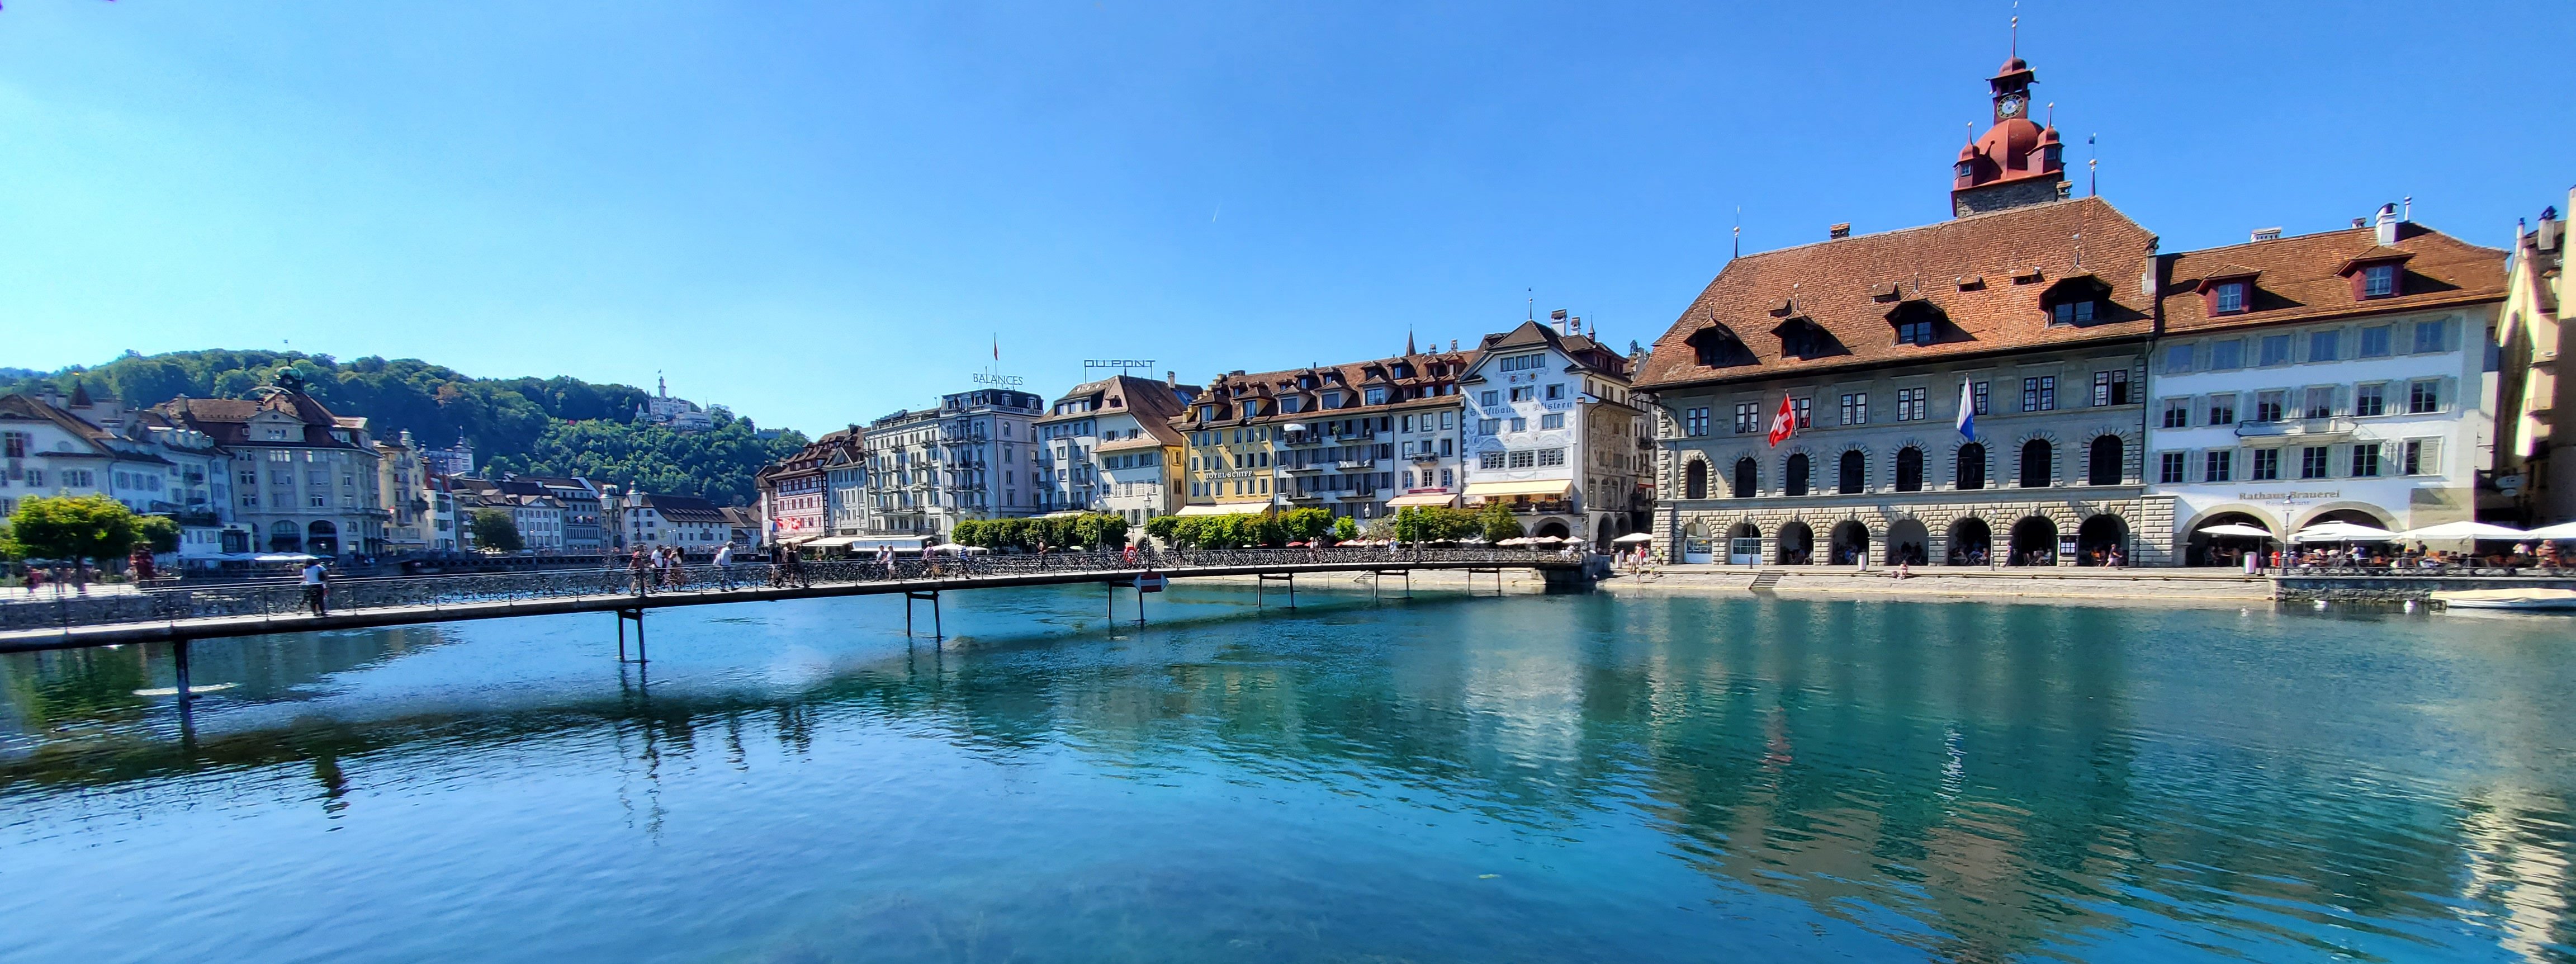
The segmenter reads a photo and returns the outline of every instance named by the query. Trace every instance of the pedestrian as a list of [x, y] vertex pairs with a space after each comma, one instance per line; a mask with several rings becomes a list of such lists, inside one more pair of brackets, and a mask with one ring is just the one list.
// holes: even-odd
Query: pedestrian
[[718, 549], [713, 561], [721, 587], [728, 590], [733, 587], [732, 570], [732, 545], [728, 543]]
[[309, 562], [302, 572], [301, 581], [304, 596], [312, 616], [326, 616], [328, 590], [325, 567], [318, 558]]
[[33, 597], [44, 584], [44, 570], [35, 566], [28, 566], [25, 571], [24, 586], [26, 592], [29, 597]]
[[645, 547], [638, 547], [631, 554], [628, 566], [632, 593], [640, 597], [648, 594], [651, 585]]

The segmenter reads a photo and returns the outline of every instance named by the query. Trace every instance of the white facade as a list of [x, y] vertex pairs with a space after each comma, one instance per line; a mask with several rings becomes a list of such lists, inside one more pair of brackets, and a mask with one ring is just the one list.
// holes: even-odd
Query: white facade
[[2486, 335], [2496, 315], [2491, 305], [2392, 315], [2288, 324], [2161, 340], [2154, 349], [2148, 467], [2149, 492], [2176, 497], [2177, 544], [2186, 547], [2185, 564], [2208, 564], [2194, 555], [2196, 530], [2243, 514], [2278, 535], [2293, 532], [2332, 512], [2358, 512], [2379, 527], [2401, 530], [2472, 518], [2479, 439], [2487, 433], [2490, 415], [2478, 405]]
[[[1637, 486], [1643, 464], [1637, 441], [1646, 435], [1643, 413], [1627, 404], [1628, 384], [1623, 361], [1585, 337], [1560, 333], [1531, 322], [1508, 334], [1487, 337], [1483, 351], [1462, 379], [1465, 498], [1471, 506], [1497, 501], [1511, 505], [1529, 534], [1567, 536], [1607, 548], [1610, 540], [1641, 525]], [[1615, 468], [1595, 456], [1616, 455]]]

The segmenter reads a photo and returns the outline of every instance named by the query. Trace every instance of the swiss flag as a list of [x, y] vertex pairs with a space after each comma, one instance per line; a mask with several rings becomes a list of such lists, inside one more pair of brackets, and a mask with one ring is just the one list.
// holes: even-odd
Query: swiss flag
[[1790, 399], [1785, 394], [1772, 422], [1768, 436], [1769, 445], [1775, 448], [1782, 442], [1790, 437], [1794, 431], [1794, 424]]

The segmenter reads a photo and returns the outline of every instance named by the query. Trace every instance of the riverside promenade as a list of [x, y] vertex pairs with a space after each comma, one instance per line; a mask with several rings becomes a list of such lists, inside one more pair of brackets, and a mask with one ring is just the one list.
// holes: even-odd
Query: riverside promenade
[[2327, 600], [2337, 602], [2397, 603], [2427, 600], [2432, 592], [2469, 589], [2538, 588], [2576, 589], [2576, 578], [2562, 574], [2493, 570], [2434, 574], [2302, 569], [2251, 574], [2228, 568], [2150, 568], [1918, 566], [1904, 579], [1887, 567], [1686, 564], [1656, 566], [1642, 576], [1619, 571], [1606, 585], [1614, 587], [1659, 587], [1673, 591], [1757, 591], [1793, 594], [2118, 601], [2125, 603], [2152, 601], [2180, 604]]

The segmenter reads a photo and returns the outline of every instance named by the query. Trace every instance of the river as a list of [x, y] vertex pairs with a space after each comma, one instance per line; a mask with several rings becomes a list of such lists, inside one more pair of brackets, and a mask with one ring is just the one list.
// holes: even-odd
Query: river
[[1620, 593], [1372, 600], [1343, 582], [1338, 593], [1301, 585], [1298, 611], [1254, 610], [1249, 587], [1181, 585], [1151, 601], [1147, 626], [1107, 624], [1097, 588], [1005, 590], [947, 596], [945, 643], [905, 639], [900, 600], [860, 598], [654, 611], [649, 668], [617, 664], [612, 617], [577, 616], [198, 643], [191, 664], [203, 695], [183, 721], [169, 697], [170, 652], [147, 646], [0, 658], [0, 952], [10, 961], [851, 961], [2572, 960], [2569, 795], [2576, 790], [2576, 635], [2564, 619], [2302, 610], [2019, 605]]

